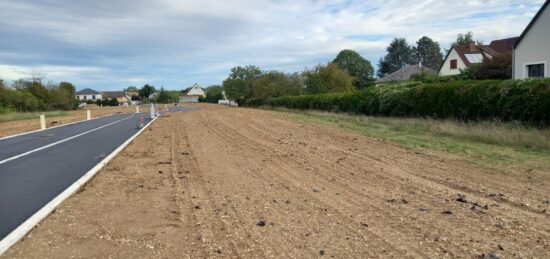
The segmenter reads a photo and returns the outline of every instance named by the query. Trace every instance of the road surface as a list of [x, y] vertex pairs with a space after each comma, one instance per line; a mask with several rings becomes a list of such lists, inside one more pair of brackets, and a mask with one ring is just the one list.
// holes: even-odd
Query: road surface
[[0, 241], [7, 235], [77, 180], [138, 131], [139, 118], [143, 116], [145, 125], [151, 121], [148, 114], [144, 113], [137, 114], [119, 114], [24, 135], [0, 140]]

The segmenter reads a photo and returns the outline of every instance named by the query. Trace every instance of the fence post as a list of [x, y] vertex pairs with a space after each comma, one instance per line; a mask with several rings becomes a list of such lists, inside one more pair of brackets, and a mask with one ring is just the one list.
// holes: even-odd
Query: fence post
[[139, 113], [139, 106], [136, 105], [136, 113]]
[[151, 119], [154, 119], [155, 115], [155, 112], [153, 103], [151, 103], [151, 107], [150, 114]]
[[86, 115], [87, 120], [91, 120], [91, 111], [90, 110], [86, 110], [87, 112], [87, 117]]
[[45, 116], [46, 115], [42, 114], [40, 116], [40, 122], [41, 128], [42, 130], [46, 129], [46, 123]]

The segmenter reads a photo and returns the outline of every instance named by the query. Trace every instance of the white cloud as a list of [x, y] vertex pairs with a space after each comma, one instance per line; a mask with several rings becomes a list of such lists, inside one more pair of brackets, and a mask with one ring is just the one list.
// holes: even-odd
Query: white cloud
[[[29, 69], [41, 68], [55, 80], [71, 80], [80, 87], [120, 88], [128, 84], [147, 82], [172, 88], [181, 88], [196, 81], [204, 85], [221, 82], [232, 66], [254, 64], [266, 69], [275, 69], [289, 72], [329, 61], [342, 49], [349, 48], [357, 50], [375, 65], [392, 37], [406, 37], [411, 44], [421, 36], [427, 35], [440, 42], [442, 47], [447, 47], [457, 34], [472, 31], [476, 37], [486, 42], [500, 38], [519, 35], [541, 4], [542, 0], [472, 0], [468, 1], [434, 0], [351, 0], [300, 1], [284, 0], [228, 0], [224, 1], [172, 0], [63, 1], [4, 0], [0, 12], [1, 57], [0, 78], [20, 78]], [[363, 39], [352, 35], [369, 36]], [[6, 67], [18, 68], [8, 71]]]

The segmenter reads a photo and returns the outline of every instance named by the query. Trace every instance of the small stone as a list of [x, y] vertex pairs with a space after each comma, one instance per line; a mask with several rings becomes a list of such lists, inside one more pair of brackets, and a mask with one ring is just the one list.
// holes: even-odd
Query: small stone
[[320, 256], [324, 256], [325, 252], [324, 250], [320, 250], [319, 253]]
[[198, 205], [197, 205], [193, 208], [197, 209], [201, 209], [202, 208]]
[[488, 254], [482, 254], [482, 258], [485, 259], [499, 259], [498, 255], [495, 253], [490, 253]]
[[261, 220], [259, 221], [258, 221], [256, 225], [262, 227], [266, 226], [266, 221], [265, 220]]
[[451, 215], [454, 213], [452, 211], [448, 210], [447, 211], [443, 211], [441, 214], [447, 215]]
[[312, 191], [316, 193], [319, 193], [321, 191], [318, 189], [313, 189]]
[[458, 194], [460, 195], [458, 195], [459, 197], [455, 200], [462, 203], [468, 203], [468, 202], [465, 197], [465, 195]]
[[428, 211], [428, 209], [426, 208], [420, 208], [419, 210], [423, 212]]
[[159, 170], [158, 173], [160, 174], [164, 174], [162, 173], [164, 172]]
[[364, 227], [369, 227], [368, 224], [364, 223], [362, 223], [360, 224]]

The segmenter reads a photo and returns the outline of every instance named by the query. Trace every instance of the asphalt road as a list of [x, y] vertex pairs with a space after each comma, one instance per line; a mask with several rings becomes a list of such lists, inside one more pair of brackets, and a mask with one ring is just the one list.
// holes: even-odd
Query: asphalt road
[[151, 121], [147, 113], [138, 114], [119, 114], [79, 123], [46, 130], [11, 138], [0, 140], [0, 240], [2, 239], [50, 201], [81, 177], [139, 130], [138, 126], [140, 117], [144, 117], [145, 125]]

